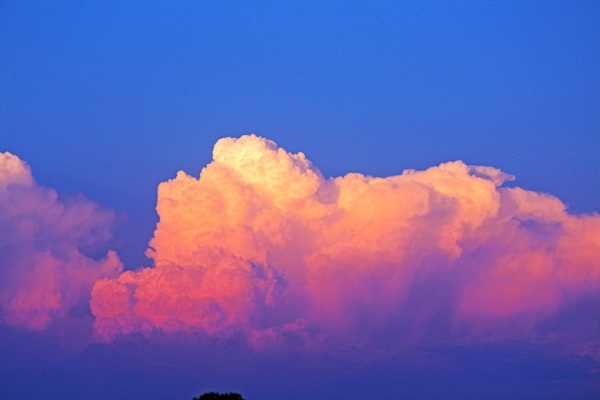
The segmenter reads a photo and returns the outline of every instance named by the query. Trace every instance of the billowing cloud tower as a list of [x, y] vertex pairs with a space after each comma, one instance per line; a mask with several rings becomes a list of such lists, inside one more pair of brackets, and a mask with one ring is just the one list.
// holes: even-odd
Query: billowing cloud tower
[[198, 179], [181, 172], [159, 186], [157, 210], [160, 217], [148, 254], [155, 266], [98, 280], [93, 287], [91, 306], [96, 319], [95, 330], [100, 339], [109, 341], [120, 334], [189, 331], [222, 338], [241, 331], [256, 347], [279, 343], [292, 336], [308, 342], [334, 337], [350, 343], [382, 345], [389, 342], [505, 333], [507, 329], [531, 333], [540, 322], [557, 315], [571, 304], [591, 299], [596, 305], [600, 281], [600, 215], [569, 215], [563, 203], [555, 197], [501, 185], [513, 177], [491, 167], [468, 166], [458, 160], [422, 171], [408, 170], [397, 176], [378, 178], [355, 174], [326, 180], [302, 153], [289, 154], [273, 142], [253, 135], [219, 140], [214, 147], [213, 161], [203, 169]]

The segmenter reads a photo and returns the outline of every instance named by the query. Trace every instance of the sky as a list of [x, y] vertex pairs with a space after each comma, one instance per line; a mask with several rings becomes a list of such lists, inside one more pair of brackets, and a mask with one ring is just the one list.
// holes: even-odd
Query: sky
[[189, 399], [206, 391], [237, 391], [250, 399], [401, 398], [596, 399], [600, 389], [600, 67], [600, 4], [594, 1], [216, 2], [1, 2], [0, 9], [0, 398]]

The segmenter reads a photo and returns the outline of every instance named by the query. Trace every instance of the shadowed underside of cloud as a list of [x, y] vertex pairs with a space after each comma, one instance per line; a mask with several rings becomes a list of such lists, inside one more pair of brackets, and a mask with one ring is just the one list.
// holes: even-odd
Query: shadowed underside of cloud
[[86, 256], [83, 251], [105, 241], [110, 237], [114, 220], [114, 213], [97, 205], [81, 196], [61, 200], [53, 189], [41, 187], [35, 181], [27, 164], [11, 153], [0, 153], [0, 322], [8, 325], [32, 329], [44, 329], [53, 317], [58, 318], [65, 315], [69, 309], [83, 299], [88, 298], [93, 284], [97, 279], [117, 277], [122, 270], [122, 265], [115, 252], [109, 252], [104, 259], [96, 260]]
[[[155, 266], [100, 279], [93, 285], [91, 305], [97, 338], [109, 342], [120, 334], [194, 332], [222, 338], [242, 333], [254, 347], [267, 348], [293, 342], [315, 347], [327, 346], [334, 337], [336, 345], [390, 347], [399, 344], [479, 338], [528, 337], [540, 340], [571, 335], [554, 321], [577, 304], [593, 310], [581, 317], [588, 333], [572, 351], [598, 356], [600, 265], [600, 215], [569, 215], [564, 204], [554, 197], [517, 188], [502, 188], [503, 182], [514, 178], [492, 167], [469, 166], [457, 160], [421, 171], [408, 170], [397, 176], [378, 178], [355, 174], [326, 179], [301, 153], [291, 155], [271, 141], [254, 136], [219, 139], [213, 151], [214, 161], [203, 169], [198, 180], [182, 172], [159, 186], [157, 209], [160, 219], [148, 252]], [[114, 258], [102, 262], [114, 265]]]

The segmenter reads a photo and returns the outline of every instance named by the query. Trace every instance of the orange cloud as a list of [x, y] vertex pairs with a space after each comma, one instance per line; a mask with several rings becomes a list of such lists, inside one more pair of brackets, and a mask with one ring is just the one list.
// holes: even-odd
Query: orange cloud
[[513, 177], [491, 167], [469, 166], [458, 160], [420, 171], [406, 170], [400, 175], [382, 178], [353, 174], [326, 180], [302, 153], [289, 154], [273, 142], [253, 135], [219, 140], [214, 147], [213, 160], [196, 179], [180, 171], [175, 178], [159, 185], [157, 209], [160, 219], [147, 253], [154, 261], [154, 267], [99, 280], [93, 287], [91, 306], [96, 319], [95, 332], [101, 340], [111, 341], [117, 334], [184, 331], [202, 332], [214, 336], [226, 336], [239, 331], [246, 332], [250, 342], [261, 346], [287, 335], [306, 338], [308, 330], [357, 335], [375, 328], [392, 330], [408, 317], [412, 325], [443, 311], [455, 322], [491, 321], [530, 316], [544, 319], [581, 294], [600, 289], [600, 217], [596, 215], [575, 216], [567, 213], [564, 205], [552, 196], [500, 186]]
[[463, 317], [508, 317], [523, 313], [535, 315], [552, 313], [574, 294], [594, 291], [600, 289], [600, 218], [597, 214], [578, 216], [568, 214], [563, 203], [553, 196], [513, 188], [501, 190], [503, 201], [503, 208], [499, 217], [489, 223], [484, 236], [487, 243], [480, 244], [495, 250], [485, 261], [477, 277], [465, 287], [460, 307]]
[[109, 239], [114, 218], [112, 211], [103, 209], [83, 197], [77, 197], [65, 202], [59, 199], [55, 190], [39, 186], [35, 181], [27, 164], [11, 153], [0, 153], [0, 246], [0, 321], [5, 324], [33, 329], [44, 329], [53, 317], [61, 317], [82, 298], [88, 297], [92, 286], [98, 278], [118, 276], [123, 268], [115, 252], [109, 252], [105, 259], [97, 261], [85, 256], [80, 249]]

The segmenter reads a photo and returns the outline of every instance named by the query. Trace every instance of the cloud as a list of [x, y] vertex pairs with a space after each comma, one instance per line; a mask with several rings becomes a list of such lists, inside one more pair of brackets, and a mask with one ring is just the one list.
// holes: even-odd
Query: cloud
[[427, 339], [449, 339], [467, 335], [480, 335], [491, 326], [502, 336], [509, 325], [530, 333], [534, 326], [587, 296], [594, 295], [600, 287], [600, 215], [569, 215], [563, 203], [554, 197], [517, 188], [502, 188], [504, 182], [515, 178], [493, 167], [469, 166], [458, 160], [420, 171], [406, 170], [401, 175], [379, 178], [353, 173], [327, 180], [302, 153], [290, 154], [273, 142], [253, 135], [219, 140], [214, 147], [213, 160], [196, 179], [180, 171], [175, 178], [159, 185], [157, 209], [160, 219], [147, 253], [155, 266], [97, 281], [93, 288], [91, 304], [97, 337], [108, 342], [120, 334], [164, 332], [199, 332], [210, 336], [227, 337], [237, 332], [245, 333], [249, 341], [259, 347], [284, 340], [321, 341], [330, 336], [358, 345]]
[[39, 186], [35, 181], [28, 165], [17, 157], [9, 153], [0, 153], [0, 246], [0, 321], [4, 324], [32, 329], [43, 329], [56, 317], [64, 316], [72, 306], [88, 296], [95, 281], [104, 277], [117, 277], [122, 270], [122, 265], [115, 252], [109, 252], [105, 259], [95, 260], [87, 256], [81, 251], [107, 240], [110, 236], [115, 216], [112, 211], [102, 208], [81, 196], [60, 200], [55, 190]]

